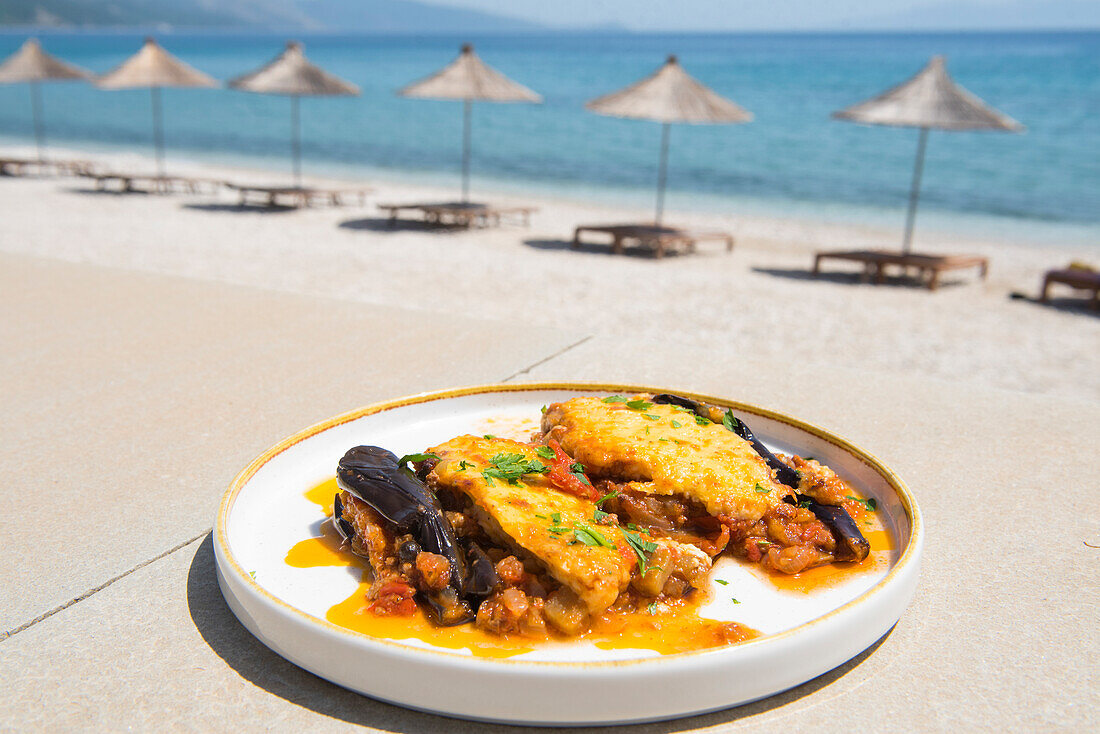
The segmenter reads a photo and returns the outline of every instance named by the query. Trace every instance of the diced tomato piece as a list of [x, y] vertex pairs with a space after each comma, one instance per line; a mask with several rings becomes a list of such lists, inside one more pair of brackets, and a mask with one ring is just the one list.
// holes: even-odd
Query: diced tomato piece
[[418, 610], [414, 599], [415, 589], [403, 581], [392, 580], [386, 582], [379, 588], [377, 597], [369, 606], [370, 611], [374, 614], [381, 616], [412, 616]]
[[549, 483], [561, 491], [589, 500], [594, 501], [600, 496], [593, 486], [573, 473], [572, 467], [576, 462], [563, 451], [559, 443], [554, 439], [550, 439], [547, 444], [554, 451], [555, 457], [550, 463], [550, 471], [548, 475]]

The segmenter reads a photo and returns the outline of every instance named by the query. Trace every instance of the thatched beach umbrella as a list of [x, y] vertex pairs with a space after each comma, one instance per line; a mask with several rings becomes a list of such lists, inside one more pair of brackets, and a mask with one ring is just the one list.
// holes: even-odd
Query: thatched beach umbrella
[[614, 117], [655, 121], [663, 124], [659, 165], [655, 224], [660, 225], [663, 214], [670, 127], [671, 123], [706, 124], [732, 124], [752, 121], [752, 115], [733, 102], [717, 94], [686, 73], [680, 65], [675, 55], [670, 55], [665, 64], [650, 76], [621, 90], [591, 100], [584, 107], [598, 114]]
[[910, 79], [866, 101], [833, 113], [834, 118], [852, 122], [875, 125], [919, 128], [920, 132], [911, 186], [903, 244], [903, 253], [909, 254], [919, 196], [928, 132], [932, 128], [949, 131], [977, 131], [986, 130], [1019, 132], [1025, 129], [1021, 124], [996, 110], [954, 82], [946, 71], [944, 57], [935, 55], [927, 66]]
[[41, 118], [42, 103], [39, 83], [44, 81], [88, 79], [91, 75], [82, 69], [59, 60], [43, 51], [37, 39], [31, 38], [26, 40], [19, 50], [0, 64], [0, 83], [29, 83], [31, 99], [33, 126], [39, 162], [44, 159], [45, 133]]
[[227, 84], [234, 89], [264, 94], [286, 95], [290, 97], [291, 131], [291, 149], [295, 187], [301, 187], [301, 147], [299, 101], [300, 96], [358, 96], [360, 91], [357, 86], [326, 72], [306, 59], [301, 42], [292, 41], [287, 43], [285, 50], [271, 62], [255, 71], [232, 80]]
[[218, 82], [169, 54], [151, 38], [146, 38], [141, 50], [117, 67], [98, 78], [95, 82], [99, 88], [107, 89], [149, 88], [151, 92], [154, 134], [154, 144], [158, 175], [164, 177], [164, 141], [162, 107], [160, 90], [164, 87], [218, 87]]
[[518, 102], [541, 103], [542, 97], [528, 88], [509, 79], [483, 62], [474, 52], [472, 45], [464, 43], [458, 58], [450, 64], [434, 74], [399, 90], [398, 94], [404, 97], [447, 100], [461, 100], [464, 104], [463, 153], [462, 172], [462, 202], [467, 203], [469, 188], [472, 101], [482, 101], [504, 103]]

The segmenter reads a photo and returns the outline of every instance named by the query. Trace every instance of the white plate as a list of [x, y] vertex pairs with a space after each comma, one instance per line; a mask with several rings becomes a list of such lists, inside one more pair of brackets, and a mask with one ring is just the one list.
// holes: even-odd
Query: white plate
[[917, 581], [923, 534], [918, 508], [901, 480], [868, 453], [821, 429], [782, 414], [720, 398], [688, 396], [732, 408], [770, 448], [815, 457], [832, 467], [864, 496], [876, 498], [880, 520], [893, 537], [894, 550], [878, 551], [874, 570], [849, 575], [839, 584], [804, 593], [780, 590], [747, 566], [727, 558], [719, 563], [714, 575], [728, 581], [702, 613], [711, 618], [741, 622], [763, 633], [761, 637], [735, 646], [661, 656], [642, 650], [601, 650], [588, 643], [555, 645], [507, 659], [473, 657], [468, 650], [446, 650], [419, 642], [376, 639], [327, 622], [326, 611], [356, 591], [359, 572], [346, 568], [292, 568], [283, 561], [290, 546], [317, 533], [324, 514], [303, 493], [335, 473], [336, 461], [353, 445], [372, 444], [409, 454], [465, 433], [485, 433], [526, 439], [536, 426], [542, 405], [580, 395], [668, 391], [658, 388], [615, 385], [538, 384], [482, 386], [425, 394], [368, 406], [331, 419], [291, 436], [262, 454], [236, 477], [223, 499], [214, 528], [218, 581], [231, 610], [256, 637], [288, 660], [339, 685], [398, 705], [466, 718], [512, 723], [573, 725], [661, 720], [721, 709], [769, 696], [814, 678], [857, 655], [890, 629], [910, 601]]

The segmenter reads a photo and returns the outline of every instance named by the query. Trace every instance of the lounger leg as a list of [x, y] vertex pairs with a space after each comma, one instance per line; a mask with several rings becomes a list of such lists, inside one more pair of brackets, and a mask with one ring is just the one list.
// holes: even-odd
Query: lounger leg
[[822, 255], [815, 255], [813, 268], [812, 273], [816, 278], [820, 273], [820, 267], [822, 259]]
[[623, 237], [617, 234], [613, 236], [612, 249], [612, 253], [617, 255], [622, 254], [624, 249]]
[[726, 238], [726, 248], [728, 253], [733, 251], [734, 245], [734, 238], [731, 236]]
[[571, 249], [576, 249], [580, 246], [580, 241], [581, 227], [574, 228], [575, 229], [571, 245]]
[[1049, 303], [1049, 290], [1052, 284], [1052, 281], [1049, 276], [1044, 278], [1040, 299], [1041, 303]]
[[938, 268], [931, 268], [928, 281], [928, 290], [933, 291], [937, 290], [941, 270]]

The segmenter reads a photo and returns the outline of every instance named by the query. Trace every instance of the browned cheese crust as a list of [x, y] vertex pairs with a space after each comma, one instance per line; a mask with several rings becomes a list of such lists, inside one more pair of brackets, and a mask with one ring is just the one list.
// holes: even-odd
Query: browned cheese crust
[[484, 476], [483, 472], [491, 467], [491, 460], [501, 454], [521, 454], [528, 460], [540, 459], [531, 446], [506, 439], [488, 439], [469, 435], [456, 438], [428, 450], [441, 458], [429, 475], [430, 484], [460, 493], [472, 502], [475, 516], [489, 536], [533, 558], [557, 581], [572, 590], [584, 603], [590, 613], [597, 613], [612, 605], [630, 582], [633, 558], [619, 547], [609, 548], [574, 542], [571, 531], [551, 532], [552, 527], [571, 528], [575, 522], [591, 526], [596, 507], [593, 503], [555, 490], [543, 474], [527, 474], [513, 483]]
[[711, 516], [754, 522], [778, 505], [790, 490], [775, 480], [773, 472], [748, 443], [721, 425], [709, 421], [701, 425], [691, 412], [669, 405], [653, 404], [647, 394], [629, 398], [646, 402], [631, 407], [625, 402], [607, 402], [595, 397], [582, 397], [550, 405], [543, 418], [542, 427], [545, 436], [558, 440], [565, 451], [584, 465], [592, 476], [626, 483], [627, 488], [644, 494], [687, 497], [699, 503]]

